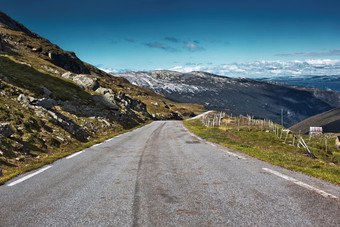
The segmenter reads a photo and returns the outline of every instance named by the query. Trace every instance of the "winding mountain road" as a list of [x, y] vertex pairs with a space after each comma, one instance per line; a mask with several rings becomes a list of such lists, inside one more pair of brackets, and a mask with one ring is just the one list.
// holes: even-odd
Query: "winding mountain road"
[[275, 166], [251, 157], [205, 141], [189, 133], [180, 121], [158, 121], [128, 133], [113, 138], [103, 143], [57, 161], [50, 165], [18, 177], [0, 187], [0, 226], [208, 226], [340, 226], [340, 188], [329, 183]]

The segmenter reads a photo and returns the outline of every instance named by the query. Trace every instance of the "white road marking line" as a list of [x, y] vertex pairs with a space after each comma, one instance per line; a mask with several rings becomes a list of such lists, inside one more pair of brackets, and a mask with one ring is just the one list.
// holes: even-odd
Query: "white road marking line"
[[204, 116], [205, 115], [211, 112], [215, 112], [212, 110], [210, 111], [208, 111], [194, 117], [189, 119], [186, 119], [185, 121], [197, 119]]
[[222, 149], [220, 150], [228, 154], [229, 155], [236, 157], [240, 159], [241, 159], [245, 160], [246, 158], [242, 156], [226, 150], [222, 150]]
[[[66, 157], [66, 159], [69, 159], [74, 157], [84, 152], [84, 150], [83, 150], [81, 151], [80, 151], [71, 155]], [[96, 145], [92, 146], [93, 147]]]
[[26, 180], [38, 174], [43, 172], [48, 169], [52, 167], [52, 165], [48, 166], [47, 166], [37, 171], [22, 178], [7, 185], [8, 186], [13, 186]]
[[286, 175], [280, 173], [276, 171], [266, 168], [261, 168], [264, 170], [271, 173], [284, 179], [292, 182], [298, 185], [307, 189], [315, 192], [327, 198], [331, 198], [336, 199], [337, 197], [333, 195], [319, 189], [302, 182]]

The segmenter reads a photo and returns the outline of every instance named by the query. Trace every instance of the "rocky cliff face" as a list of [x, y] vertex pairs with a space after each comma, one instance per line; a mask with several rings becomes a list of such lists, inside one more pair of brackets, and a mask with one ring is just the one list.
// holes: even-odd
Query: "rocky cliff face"
[[177, 72], [159, 70], [148, 73], [146, 72], [129, 72], [118, 75], [125, 78], [132, 83], [141, 86], [152, 89], [157, 92], [164, 95], [168, 98], [177, 102], [189, 102], [203, 104], [209, 109], [224, 111], [235, 114], [252, 115], [256, 117], [270, 119], [281, 124], [281, 108], [284, 112], [284, 125], [289, 126], [298, 122], [306, 118], [333, 108], [340, 105], [340, 93], [311, 88], [298, 87], [280, 83], [256, 81], [249, 79], [224, 77], [202, 72], [181, 73]]

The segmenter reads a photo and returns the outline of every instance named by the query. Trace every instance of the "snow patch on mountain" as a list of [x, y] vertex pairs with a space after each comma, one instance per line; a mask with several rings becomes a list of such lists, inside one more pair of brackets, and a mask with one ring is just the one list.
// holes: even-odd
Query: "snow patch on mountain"
[[[184, 92], [188, 93], [195, 93], [197, 92], [206, 90], [206, 88], [199, 86], [184, 84], [179, 81], [162, 80], [157, 78], [155, 78], [150, 74], [152, 73], [144, 72], [127, 72], [129, 73], [125, 73], [117, 74], [117, 76], [123, 77], [130, 81], [133, 84], [139, 86], [145, 87], [153, 90], [159, 93], [163, 93], [165, 91], [170, 93], [172, 92], [176, 92], [180, 93]], [[186, 79], [188, 78], [184, 78], [182, 79]]]

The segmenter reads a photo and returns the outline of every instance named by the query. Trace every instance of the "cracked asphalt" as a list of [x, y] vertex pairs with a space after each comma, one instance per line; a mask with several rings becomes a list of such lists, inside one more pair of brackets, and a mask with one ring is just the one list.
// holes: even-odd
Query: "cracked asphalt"
[[218, 145], [213, 146], [189, 133], [180, 121], [157, 121], [146, 126], [114, 138], [94, 147], [88, 148], [78, 155], [68, 159], [64, 158], [53, 163], [52, 167], [26, 180], [12, 186], [8, 185], [31, 173], [17, 177], [0, 188], [0, 226], [206, 226], [340, 226], [340, 199], [328, 198], [263, 170], [262, 168], [269, 168], [303, 182], [340, 198], [340, 188], [324, 181], [278, 167]]

